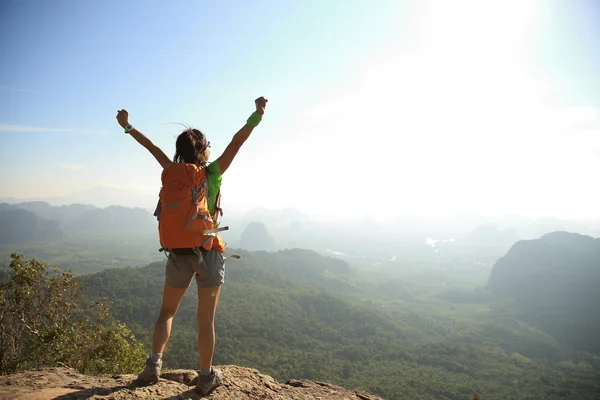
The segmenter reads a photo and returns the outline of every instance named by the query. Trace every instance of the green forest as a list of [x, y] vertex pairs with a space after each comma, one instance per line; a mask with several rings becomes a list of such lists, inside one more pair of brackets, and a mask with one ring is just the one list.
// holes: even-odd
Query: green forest
[[[281, 381], [304, 378], [336, 384], [346, 388], [370, 391], [387, 399], [469, 399], [476, 393], [488, 399], [591, 399], [600, 394], [600, 356], [597, 345], [600, 329], [597, 288], [600, 262], [599, 240], [578, 234], [557, 233], [534, 240], [517, 242], [509, 251], [480, 246], [462, 247], [449, 242], [435, 246], [407, 245], [398, 249], [398, 257], [371, 259], [332, 257], [309, 250], [252, 251], [229, 249], [243, 257], [227, 261], [225, 280], [216, 319], [217, 342], [214, 362], [255, 368]], [[39, 325], [44, 337], [12, 344], [24, 357], [5, 360], [2, 373], [59, 362], [86, 369], [86, 373], [137, 373], [148, 353], [152, 328], [159, 311], [164, 281], [165, 258], [155, 250], [155, 237], [149, 234], [95, 230], [82, 230], [58, 241], [3, 244], [3, 260], [12, 247], [22, 254], [19, 264], [31, 266], [14, 274], [6, 262], [0, 270], [3, 298], [12, 300], [0, 304], [3, 315], [27, 308], [27, 321], [38, 321], [35, 304], [43, 304], [63, 281], [77, 297], [76, 311], [49, 330]], [[164, 368], [199, 368], [196, 347], [196, 288], [193, 282], [174, 319], [172, 335], [164, 357]], [[2, 317], [2, 329], [8, 334], [17, 329], [26, 336], [28, 329], [13, 319]], [[61, 357], [49, 358], [40, 356], [51, 342]], [[65, 297], [57, 297], [53, 310], [64, 310]], [[47, 263], [46, 284], [35, 283], [45, 275], [41, 265]], [[76, 348], [92, 349], [86, 352], [63, 350]]]
[[[600, 390], [600, 357], [561, 345], [556, 339], [519, 320], [517, 305], [510, 300], [495, 297], [485, 290], [456, 287], [450, 291], [407, 279], [401, 286], [403, 273], [382, 267], [374, 277], [372, 271], [351, 269], [347, 263], [306, 250], [288, 250], [274, 253], [237, 251], [243, 259], [228, 262], [225, 283], [216, 319], [217, 341], [215, 363], [240, 365], [255, 368], [280, 380], [304, 378], [330, 382], [347, 388], [368, 390], [387, 399], [464, 399], [477, 393], [493, 399], [584, 398]], [[126, 323], [143, 343], [149, 344], [151, 330], [160, 305], [165, 263], [157, 262], [141, 268], [113, 269], [82, 277], [86, 295], [92, 298], [103, 296], [109, 299], [113, 316]], [[193, 282], [173, 322], [173, 332], [165, 356], [165, 366], [171, 368], [197, 368], [195, 313], [197, 307]], [[380, 288], [393, 280], [399, 290], [394, 294]]]

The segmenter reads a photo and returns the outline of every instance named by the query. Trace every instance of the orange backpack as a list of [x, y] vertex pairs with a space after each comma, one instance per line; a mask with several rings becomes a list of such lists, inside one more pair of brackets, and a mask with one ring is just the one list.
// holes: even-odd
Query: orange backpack
[[214, 215], [210, 214], [207, 201], [208, 187], [205, 168], [194, 164], [182, 163], [175, 163], [163, 170], [161, 177], [162, 185], [159, 195], [159, 201], [154, 215], [157, 217], [160, 242], [163, 250], [169, 251], [185, 248], [209, 250], [213, 248], [221, 252], [225, 252], [225, 244], [217, 233], [228, 229], [228, 227], [218, 227], [217, 219], [221, 210], [219, 206], [220, 198], [220, 193], [217, 194], [217, 200]]

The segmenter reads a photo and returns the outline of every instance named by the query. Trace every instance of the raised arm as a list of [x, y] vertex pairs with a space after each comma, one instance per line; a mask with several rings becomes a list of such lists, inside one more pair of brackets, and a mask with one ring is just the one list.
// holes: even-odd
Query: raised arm
[[171, 160], [160, 148], [153, 144], [153, 142], [142, 133], [129, 124], [128, 117], [128, 111], [124, 110], [118, 110], [117, 119], [120, 126], [139, 143], [147, 149], [155, 158], [163, 168], [163, 169], [167, 167], [172, 164]]
[[261, 97], [255, 100], [256, 112], [249, 117], [246, 124], [235, 134], [223, 153], [216, 161], [218, 164], [221, 174], [224, 174], [237, 154], [242, 145], [248, 138], [254, 129], [260, 122], [265, 111], [266, 103], [269, 101], [263, 97]]

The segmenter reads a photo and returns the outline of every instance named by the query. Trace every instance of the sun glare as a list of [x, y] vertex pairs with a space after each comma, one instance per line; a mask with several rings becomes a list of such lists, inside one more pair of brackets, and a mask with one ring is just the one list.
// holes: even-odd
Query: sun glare
[[[309, 113], [315, 124], [307, 130], [316, 132], [323, 149], [335, 148], [337, 156], [327, 152], [315, 154], [337, 178], [344, 174], [339, 165], [347, 165], [346, 154], [356, 155], [356, 144], [367, 140], [376, 162], [376, 177], [369, 168], [352, 171], [352, 180], [367, 181], [380, 188], [379, 207], [392, 214], [402, 207], [411, 212], [450, 214], [512, 209], [528, 213], [547, 212], [540, 200], [552, 195], [553, 179], [564, 176], [564, 166], [555, 162], [565, 143], [565, 136], [558, 128], [574, 129], [577, 124], [596, 118], [594, 109], [574, 110], [564, 113], [557, 107], [554, 82], [543, 74], [530, 54], [538, 7], [536, 1], [483, 2], [479, 1], [430, 1], [422, 5], [408, 46], [402, 40], [396, 49], [369, 63], [358, 80], [331, 99]], [[574, 152], [566, 161], [574, 165], [580, 162]], [[545, 145], [545, 152], [538, 151], [541, 142]], [[532, 187], [534, 180], [541, 187]]]

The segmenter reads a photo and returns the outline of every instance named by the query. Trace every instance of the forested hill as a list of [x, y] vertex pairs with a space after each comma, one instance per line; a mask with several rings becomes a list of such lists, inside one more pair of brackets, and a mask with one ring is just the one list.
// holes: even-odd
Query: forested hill
[[0, 239], [0, 243], [9, 244], [16, 244], [38, 242], [43, 241], [62, 240], [64, 233], [60, 227], [58, 221], [45, 219], [40, 217], [34, 213], [23, 209], [14, 208], [5, 204], [0, 204]]
[[[215, 364], [233, 364], [257, 369], [281, 381], [303, 378], [329, 382], [351, 389], [366, 390], [388, 399], [465, 399], [479, 393], [491, 398], [551, 398], [557, 392], [575, 396], [600, 390], [600, 361], [592, 357], [577, 358], [560, 350], [551, 338], [509, 318], [496, 321], [487, 311], [472, 315], [472, 309], [487, 310], [487, 304], [451, 304], [452, 309], [464, 307], [461, 319], [449, 319], [441, 307], [438, 316], [422, 312], [441, 304], [425, 297], [404, 304], [401, 310], [393, 305], [397, 301], [388, 294], [369, 290], [359, 275], [343, 261], [321, 256], [309, 250], [288, 250], [273, 253], [238, 251], [243, 259], [228, 261], [225, 280], [216, 320], [217, 343]], [[81, 277], [88, 297], [106, 296], [111, 304], [113, 315], [127, 324], [143, 342], [149, 345], [152, 327], [159, 310], [164, 280], [164, 261], [138, 268], [112, 269]], [[165, 355], [165, 366], [172, 368], [197, 368], [196, 339], [196, 291], [193, 283], [174, 318], [172, 336]], [[528, 385], [515, 384], [516, 376]]]
[[[130, 208], [118, 206], [111, 206], [104, 208], [81, 204], [75, 204], [59, 206], [54, 206], [42, 201], [33, 201], [14, 204], [0, 203], [0, 211], [16, 213], [19, 209], [33, 214], [44, 220], [49, 221], [66, 231], [73, 232], [84, 230], [116, 230], [120, 229], [135, 230], [151, 230], [156, 228], [156, 220], [148, 210], [140, 208]], [[45, 237], [41, 240], [56, 239], [51, 237]], [[19, 226], [13, 223], [12, 227]]]
[[515, 299], [522, 313], [522, 318], [556, 337], [563, 343], [576, 348], [600, 354], [600, 281], [600, 239], [569, 232], [553, 232], [535, 240], [521, 241], [515, 244], [505, 256], [497, 261], [492, 270], [489, 280], [489, 287], [496, 293]]

